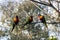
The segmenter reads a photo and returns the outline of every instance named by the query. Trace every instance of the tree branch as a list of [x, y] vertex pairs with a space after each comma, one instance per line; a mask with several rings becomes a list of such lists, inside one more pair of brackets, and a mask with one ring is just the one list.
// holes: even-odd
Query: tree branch
[[[60, 22], [45, 22], [48, 24], [59, 24]], [[43, 22], [33, 22], [31, 24], [41, 23]]]
[[33, 2], [41, 4], [48, 6], [50, 6], [50, 4], [42, 1], [41, 2], [35, 1], [33, 1]]
[[[34, 2], [30, 2], [35, 5], [38, 9], [45, 13], [45, 15], [49, 16], [50, 17], [51, 15], [48, 14], [49, 13], [42, 9], [40, 7], [38, 7], [38, 5], [36, 5]], [[46, 14], [47, 13], [47, 14]]]
[[38, 2], [39, 1], [30, 0], [36, 3], [42, 4], [48, 6], [49, 6], [56, 10], [59, 14], [58, 16], [60, 16], [60, 14], [59, 10], [58, 10], [51, 4], [50, 0], [49, 1], [49, 3], [43, 2], [44, 1]]
[[58, 11], [59, 15], [57, 16], [60, 16], [60, 14], [59, 10], [56, 9], [52, 4], [50, 0], [49, 0], [50, 6], [51, 7], [56, 10], [57, 13]]

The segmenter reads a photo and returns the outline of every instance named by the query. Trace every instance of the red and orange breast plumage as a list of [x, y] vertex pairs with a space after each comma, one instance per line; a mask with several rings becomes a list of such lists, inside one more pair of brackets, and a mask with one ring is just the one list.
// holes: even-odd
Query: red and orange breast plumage
[[14, 23], [15, 22], [18, 22], [20, 20], [17, 18], [13, 18]]
[[41, 19], [39, 20], [43, 19], [43, 16], [38, 16], [38, 19]]

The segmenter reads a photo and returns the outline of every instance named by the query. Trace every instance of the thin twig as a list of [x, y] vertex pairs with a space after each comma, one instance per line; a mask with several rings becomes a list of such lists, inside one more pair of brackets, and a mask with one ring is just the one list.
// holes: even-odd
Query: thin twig
[[25, 10], [22, 10], [25, 12], [26, 16], [29, 16]]
[[[50, 6], [51, 7], [57, 11], [59, 13], [60, 13], [59, 10], [56, 9], [52, 4], [50, 0], [49, 0]], [[58, 15], [59, 17], [60, 15], [60, 14]]]
[[[48, 24], [59, 24], [60, 22], [45, 22]], [[43, 22], [33, 22], [31, 24], [41, 23]]]
[[49, 3], [44, 2], [32, 1], [33, 2], [41, 4], [52, 7], [54, 9], [59, 13], [59, 17], [60, 15], [59, 9], [58, 11], [53, 5], [52, 5], [50, 1], [49, 2]]
[[50, 6], [50, 4], [42, 1], [41, 2], [35, 1], [31, 1], [33, 2], [41, 4], [48, 6]]
[[51, 15], [48, 15], [48, 12], [47, 12], [36, 5], [34, 4], [35, 3], [31, 1], [32, 5], [33, 4], [40, 10], [45, 13], [47, 13], [46, 16], [47, 14], [50, 18]]

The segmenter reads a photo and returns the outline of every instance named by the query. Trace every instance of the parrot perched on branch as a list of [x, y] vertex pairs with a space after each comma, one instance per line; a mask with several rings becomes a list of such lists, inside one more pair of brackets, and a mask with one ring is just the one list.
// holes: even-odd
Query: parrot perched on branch
[[46, 22], [45, 17], [43, 15], [39, 14], [38, 17], [38, 18], [46, 27], [47, 28], [48, 28]]
[[13, 30], [17, 24], [18, 24], [19, 20], [18, 16], [16, 15], [17, 16], [13, 18], [13, 25], [12, 32]]
[[31, 23], [33, 20], [33, 16], [31, 16], [26, 19], [26, 23], [24, 24], [22, 28], [26, 25]]

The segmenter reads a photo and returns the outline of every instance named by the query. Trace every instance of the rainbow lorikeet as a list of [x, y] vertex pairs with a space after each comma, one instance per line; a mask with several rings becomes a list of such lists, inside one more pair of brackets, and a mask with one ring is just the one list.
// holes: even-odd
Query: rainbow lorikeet
[[46, 22], [45, 17], [43, 15], [39, 14], [38, 17], [38, 18], [46, 27], [47, 28], [48, 28]]
[[31, 23], [33, 20], [33, 16], [29, 16], [31, 17], [26, 18], [26, 22], [23, 26], [22, 28], [26, 25]]
[[19, 20], [18, 16], [16, 15], [17, 16], [13, 18], [13, 25], [12, 32], [13, 30], [17, 24], [18, 24]]

